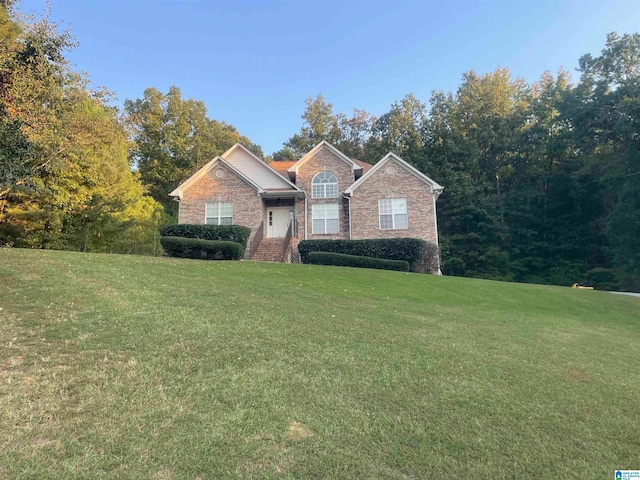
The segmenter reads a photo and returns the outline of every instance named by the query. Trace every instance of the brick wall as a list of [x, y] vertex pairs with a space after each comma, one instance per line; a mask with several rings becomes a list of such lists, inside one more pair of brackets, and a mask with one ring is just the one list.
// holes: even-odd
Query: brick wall
[[[262, 200], [254, 187], [248, 184], [232, 171], [223, 166], [217, 165], [183, 192], [183, 197], [180, 202], [178, 223], [195, 224], [203, 224], [205, 220], [205, 202], [233, 202], [233, 220], [234, 224], [250, 227], [253, 235], [264, 217], [264, 209]], [[220, 170], [224, 172], [224, 176], [220, 178], [216, 176], [216, 172]]]
[[[349, 239], [348, 207], [341, 194], [354, 182], [354, 175], [350, 166], [338, 157], [326, 147], [322, 147], [315, 155], [304, 163], [298, 170], [296, 177], [296, 185], [307, 193], [308, 203], [307, 219], [304, 218], [304, 205], [302, 200], [302, 208], [296, 208], [296, 217], [299, 227], [299, 238], [304, 238], [304, 227], [306, 219], [308, 239]], [[312, 234], [312, 204], [337, 203], [339, 207], [339, 216], [340, 232], [336, 234]], [[324, 199], [312, 199], [312, 182], [313, 176], [325, 170], [329, 171], [338, 177], [338, 198]]]
[[[388, 160], [384, 166], [377, 171], [354, 191], [351, 202], [352, 224], [352, 239], [381, 238], [400, 238], [405, 237], [420, 238], [437, 244], [437, 235], [435, 219], [434, 198], [435, 194], [430, 193], [429, 186], [409, 172], [401, 165], [393, 160]], [[395, 230], [380, 230], [379, 222], [378, 200], [386, 198], [406, 198], [407, 206], [408, 228]], [[396, 172], [392, 174], [387, 173], [388, 167], [395, 167]]]
[[[429, 187], [392, 158], [353, 193], [351, 201], [351, 231], [353, 239], [414, 237], [424, 239], [437, 244], [437, 236], [434, 206], [436, 195], [431, 193]], [[339, 158], [327, 148], [323, 147], [299, 168], [296, 178], [296, 185], [307, 193], [308, 210], [305, 218], [305, 199], [296, 199], [295, 204], [295, 214], [297, 225], [297, 239], [293, 240], [294, 259], [297, 252], [297, 242], [305, 237], [305, 225], [308, 239], [349, 239], [349, 203], [341, 194], [354, 183], [354, 175], [349, 165]], [[205, 203], [219, 201], [234, 202], [234, 224], [246, 226], [252, 229], [251, 239], [265, 216], [266, 212], [261, 198], [253, 187], [223, 165], [217, 165], [189, 187], [183, 194], [179, 209], [179, 223], [201, 224], [205, 222]], [[378, 198], [407, 198], [408, 229], [398, 230], [380, 230], [379, 225]], [[340, 234], [312, 234], [312, 205], [323, 203], [338, 203]], [[327, 169], [338, 178], [339, 197], [331, 199], [313, 199], [311, 184], [313, 176]], [[386, 172], [389, 166], [395, 167], [395, 173]], [[216, 176], [217, 171], [225, 172], [223, 177]]]

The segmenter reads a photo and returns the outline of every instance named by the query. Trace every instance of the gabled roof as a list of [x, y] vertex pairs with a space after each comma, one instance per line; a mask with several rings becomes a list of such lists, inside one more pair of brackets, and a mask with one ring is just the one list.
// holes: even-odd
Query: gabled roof
[[226, 158], [234, 151], [238, 149], [242, 150], [257, 160], [261, 161], [256, 155], [243, 145], [237, 142], [231, 147], [221, 155], [221, 157]]
[[[269, 190], [277, 189], [284, 190], [288, 189], [296, 191], [302, 191], [289, 180], [287, 176], [280, 173], [254, 154], [244, 146], [237, 142], [221, 156], [232, 164], [264, 189]], [[244, 158], [241, 154], [234, 159], [234, 153], [239, 150], [245, 154]], [[246, 163], [247, 155], [252, 162]]]
[[[268, 191], [284, 194], [288, 192], [304, 195], [304, 192], [288, 180], [285, 176], [281, 174], [255, 155], [243, 145], [237, 143], [221, 155], [214, 158], [195, 173], [168, 195], [181, 199], [184, 191], [197, 180], [201, 178], [218, 162], [223, 164], [255, 189], [261, 195]], [[234, 152], [240, 152], [239, 156], [234, 154]]]
[[223, 158], [221, 156], [217, 156], [205, 165], [169, 194], [169, 196], [181, 198], [184, 191], [187, 188], [205, 175], [218, 163], [222, 164], [241, 178], [256, 190], [259, 194], [264, 193], [265, 190], [263, 189], [251, 179]]
[[288, 173], [289, 172], [297, 174], [298, 169], [318, 152], [321, 148], [326, 147], [340, 159], [347, 163], [351, 167], [351, 171], [362, 169], [360, 165], [327, 142], [323, 140], [311, 150], [306, 154], [297, 162], [288, 169]]
[[444, 187], [440, 185], [436, 182], [396, 155], [390, 152], [378, 162], [367, 172], [359, 179], [344, 191], [345, 195], [351, 195], [362, 183], [366, 182], [368, 178], [372, 176], [386, 164], [390, 161], [394, 161], [406, 170], [431, 187], [431, 191], [439, 194], [443, 191]]

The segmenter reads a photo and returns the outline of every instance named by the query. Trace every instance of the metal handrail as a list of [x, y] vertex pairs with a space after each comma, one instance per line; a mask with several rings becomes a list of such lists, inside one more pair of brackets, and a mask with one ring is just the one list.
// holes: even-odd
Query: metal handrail
[[284, 238], [283, 242], [282, 257], [282, 261], [285, 262], [286, 260], [287, 255], [287, 251], [290, 245], [291, 239], [293, 235], [294, 224], [295, 222], [294, 221], [290, 221], [288, 227], [287, 232]]
[[263, 238], [264, 234], [264, 221], [262, 221], [253, 238], [250, 244], [249, 259], [252, 259], [255, 253]]

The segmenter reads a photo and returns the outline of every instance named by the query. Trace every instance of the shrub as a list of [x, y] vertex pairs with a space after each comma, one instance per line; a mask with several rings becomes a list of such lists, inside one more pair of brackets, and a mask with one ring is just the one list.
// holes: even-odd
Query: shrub
[[322, 252], [337, 253], [383, 259], [402, 260], [408, 262], [411, 271], [427, 273], [437, 273], [438, 255], [438, 250], [436, 246], [421, 239], [413, 238], [400, 238], [396, 239], [337, 240], [307, 240], [301, 241], [298, 247], [302, 263], [308, 263], [308, 255], [312, 252]]
[[597, 267], [586, 272], [586, 283], [593, 286], [598, 290], [617, 290], [621, 287], [618, 282], [618, 271], [615, 269]]
[[312, 264], [323, 265], [341, 266], [365, 268], [371, 268], [389, 270], [402, 271], [409, 272], [409, 263], [404, 260], [391, 260], [381, 259], [363, 256], [359, 256], [335, 253], [321, 252], [310, 252], [308, 255], [308, 263]]
[[165, 251], [169, 256], [183, 258], [214, 260], [239, 260], [244, 254], [244, 248], [240, 243], [227, 241], [221, 241], [205, 240], [194, 238], [187, 238], [171, 236], [161, 237], [161, 243]]
[[195, 224], [174, 224], [162, 227], [160, 231], [162, 236], [167, 237], [172, 237], [195, 238], [205, 240], [227, 241], [239, 243], [245, 248], [252, 230], [247, 227], [236, 225], [217, 225]]
[[436, 274], [440, 274], [440, 270], [439, 266], [440, 260], [440, 251], [437, 245], [429, 242], [425, 242], [425, 248], [421, 258], [414, 264], [413, 271], [421, 273]]

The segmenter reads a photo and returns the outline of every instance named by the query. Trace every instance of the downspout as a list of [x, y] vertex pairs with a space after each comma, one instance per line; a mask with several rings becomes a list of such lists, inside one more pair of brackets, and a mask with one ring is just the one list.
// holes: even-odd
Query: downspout
[[434, 191], [434, 195], [432, 196], [433, 200], [433, 210], [434, 218], [435, 234], [436, 244], [438, 255], [438, 270], [437, 275], [442, 276], [440, 265], [441, 257], [439, 247], [439, 237], [437, 217], [436, 204], [436, 200], [442, 192]]
[[181, 213], [181, 201], [180, 203], [181, 198], [179, 197], [173, 197], [173, 200], [176, 202], [178, 202], [178, 223], [180, 223]]
[[351, 199], [350, 195], [343, 195], [347, 198], [348, 202], [348, 206], [349, 224], [349, 240], [353, 239], [352, 238], [352, 223], [351, 204]]
[[437, 217], [436, 204], [436, 200], [440, 193], [436, 191], [435, 190], [433, 196], [432, 194], [433, 204], [434, 222], [435, 232], [436, 246], [440, 247], [439, 246], [439, 241]]
[[305, 193], [304, 202], [304, 210], [305, 214], [304, 229], [304, 237], [306, 241], [307, 239], [307, 234], [308, 214], [308, 199], [306, 194]]

